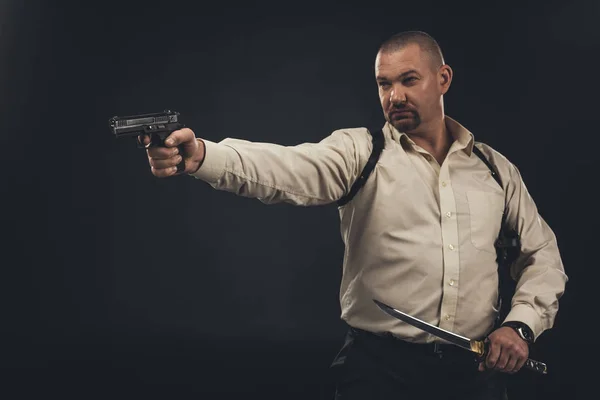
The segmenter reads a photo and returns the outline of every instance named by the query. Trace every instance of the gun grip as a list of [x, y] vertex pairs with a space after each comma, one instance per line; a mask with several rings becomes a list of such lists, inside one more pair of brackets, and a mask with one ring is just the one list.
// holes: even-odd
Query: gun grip
[[[168, 135], [161, 135], [154, 132], [150, 133], [146, 133], [145, 135], [149, 136], [150, 140], [149, 144], [143, 147], [147, 148], [154, 147], [166, 147], [164, 143], [165, 140]], [[177, 166], [177, 172], [185, 171], [185, 162], [182, 158], [182, 160]], [[183, 147], [181, 144], [178, 148], [180, 154], [183, 154]], [[140, 139], [138, 137], [138, 143], [140, 143]]]
[[[181, 161], [177, 166], [177, 171], [178, 173], [184, 171], [185, 169], [185, 162], [183, 158], [183, 156]], [[179, 145], [181, 146], [178, 146], [179, 154], [183, 154], [183, 146]]]

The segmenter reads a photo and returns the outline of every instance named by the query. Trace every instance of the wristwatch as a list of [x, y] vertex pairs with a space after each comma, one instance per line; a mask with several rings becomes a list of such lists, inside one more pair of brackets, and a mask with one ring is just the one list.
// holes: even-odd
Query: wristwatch
[[523, 322], [515, 321], [509, 321], [502, 324], [502, 326], [512, 327], [519, 335], [520, 337], [530, 345], [534, 343], [534, 336], [532, 331], [530, 327]]

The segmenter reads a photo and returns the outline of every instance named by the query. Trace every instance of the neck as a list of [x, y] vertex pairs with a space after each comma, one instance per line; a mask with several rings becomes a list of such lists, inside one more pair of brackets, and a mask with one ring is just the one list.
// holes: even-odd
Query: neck
[[453, 140], [452, 136], [447, 128], [443, 116], [441, 119], [432, 121], [431, 126], [424, 126], [422, 130], [410, 132], [406, 132], [409, 137], [419, 146], [431, 154], [438, 162], [441, 166], [449, 150]]

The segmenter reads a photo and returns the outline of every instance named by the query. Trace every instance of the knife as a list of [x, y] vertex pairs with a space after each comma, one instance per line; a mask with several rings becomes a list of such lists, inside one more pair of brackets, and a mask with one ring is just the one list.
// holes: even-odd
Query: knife
[[[466, 349], [476, 354], [481, 360], [485, 359], [488, 350], [485, 342], [468, 338], [435, 326], [411, 316], [387, 305], [375, 299], [372, 299], [378, 307], [388, 314], [422, 330], [445, 340], [456, 346]], [[524, 365], [527, 368], [542, 374], [547, 374], [547, 368], [546, 364], [532, 359], [527, 359]]]

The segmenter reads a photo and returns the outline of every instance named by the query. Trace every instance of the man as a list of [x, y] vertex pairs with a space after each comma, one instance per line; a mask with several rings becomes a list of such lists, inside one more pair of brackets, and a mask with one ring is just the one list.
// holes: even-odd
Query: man
[[[425, 32], [401, 32], [384, 42], [376, 55], [375, 69], [379, 95], [386, 122], [383, 128], [384, 148], [372, 173], [355, 196], [339, 208], [345, 250], [340, 291], [341, 317], [350, 327], [346, 343], [333, 364], [337, 373], [336, 399], [363, 399], [422, 398], [434, 393], [442, 398], [479, 399], [506, 398], [502, 377], [520, 371], [529, 353], [527, 332], [534, 341], [544, 331], [552, 327], [567, 280], [553, 232], [539, 214], [515, 166], [489, 146], [474, 141], [474, 136], [462, 125], [445, 115], [443, 97], [450, 87], [454, 71], [446, 64], [437, 42]], [[159, 178], [185, 173], [205, 181], [215, 188], [270, 203], [283, 202], [304, 206], [332, 204], [347, 195], [365, 166], [373, 148], [371, 132], [363, 128], [337, 130], [320, 142], [287, 147], [227, 138], [219, 143], [197, 138], [190, 128], [172, 132], [165, 148], [154, 147], [147, 150], [152, 173]], [[507, 224], [521, 235], [521, 252], [512, 272], [518, 282], [509, 311], [501, 327], [497, 327], [498, 267], [495, 244], [505, 211]], [[477, 364], [470, 353], [384, 314], [371, 299], [377, 299], [429, 323], [470, 338], [488, 339], [490, 351], [485, 361]], [[496, 169], [504, 187], [497, 183], [486, 164], [476, 154], [476, 146]], [[183, 158], [186, 168], [177, 174], [176, 166]]]

